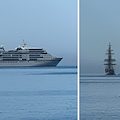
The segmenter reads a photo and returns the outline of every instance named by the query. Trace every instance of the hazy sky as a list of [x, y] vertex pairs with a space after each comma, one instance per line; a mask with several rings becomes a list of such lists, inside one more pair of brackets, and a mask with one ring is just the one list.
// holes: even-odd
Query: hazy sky
[[60, 63], [59, 65], [76, 65], [77, 53], [77, 0], [0, 0], [0, 44], [4, 46], [6, 50], [13, 49], [21, 44], [23, 39], [27, 42], [28, 46], [35, 47], [41, 47], [43, 48], [54, 56], [59, 57], [63, 57], [63, 59]]
[[120, 0], [79, 0], [81, 1], [80, 14], [80, 22], [81, 35], [80, 33], [81, 39], [81, 63], [81, 70], [84, 72], [99, 72], [104, 74], [104, 67], [103, 62], [106, 57], [107, 57], [105, 54], [108, 47], [109, 41], [112, 45], [112, 49], [115, 51], [112, 51], [116, 54], [112, 56], [116, 59], [116, 73], [120, 73]]

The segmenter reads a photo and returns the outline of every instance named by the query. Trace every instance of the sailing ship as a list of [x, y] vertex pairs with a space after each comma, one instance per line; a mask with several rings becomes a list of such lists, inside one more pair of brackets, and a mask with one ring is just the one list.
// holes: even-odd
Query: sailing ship
[[113, 62], [117, 61], [114, 59], [112, 59], [112, 55], [115, 54], [111, 52], [113, 51], [111, 48], [112, 44], [111, 46], [109, 42], [108, 48], [107, 51], [106, 55], [107, 53], [108, 57], [108, 58], [104, 60], [105, 64], [104, 63], [105, 67], [105, 71], [106, 75], [115, 75], [115, 72], [114, 65], [117, 65]]

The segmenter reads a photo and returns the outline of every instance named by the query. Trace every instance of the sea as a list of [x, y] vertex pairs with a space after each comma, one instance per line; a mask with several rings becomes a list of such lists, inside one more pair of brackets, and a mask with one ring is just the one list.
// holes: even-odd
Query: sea
[[81, 74], [80, 79], [80, 120], [120, 120], [120, 75], [113, 75], [95, 74]]
[[59, 66], [55, 67], [43, 67], [13, 68], [0, 68], [0, 120], [77, 120], [77, 67], [75, 66]]

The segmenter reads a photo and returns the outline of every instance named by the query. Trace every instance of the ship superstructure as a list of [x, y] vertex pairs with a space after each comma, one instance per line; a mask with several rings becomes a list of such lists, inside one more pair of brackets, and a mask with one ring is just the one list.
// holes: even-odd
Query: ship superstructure
[[44, 67], [55, 66], [60, 62], [62, 58], [53, 57], [51, 54], [46, 52], [43, 48], [33, 47], [27, 47], [27, 45], [25, 42], [23, 45], [18, 47], [13, 50], [5, 51], [3, 44], [0, 48], [0, 67]]
[[104, 63], [105, 67], [105, 71], [106, 75], [115, 75], [115, 72], [114, 65], [117, 65], [113, 62], [117, 61], [114, 59], [112, 59], [112, 55], [115, 54], [111, 52], [113, 51], [111, 48], [110, 42], [108, 46], [107, 53], [106, 53], [108, 57], [108, 58], [104, 60], [105, 64]]

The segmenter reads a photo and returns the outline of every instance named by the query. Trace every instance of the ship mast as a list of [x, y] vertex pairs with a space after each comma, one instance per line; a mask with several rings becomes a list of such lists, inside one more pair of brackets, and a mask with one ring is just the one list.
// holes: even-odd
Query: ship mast
[[108, 58], [103, 61], [107, 63], [103, 64], [107, 66], [106, 67], [105, 71], [113, 70], [114, 72], [114, 70], [113, 66], [117, 64], [112, 63], [116, 61], [115, 59], [112, 59], [112, 55], [115, 54], [111, 52], [114, 50], [111, 50], [111, 46], [109, 42], [109, 45], [107, 46], [109, 46], [106, 54], [108, 55]]

